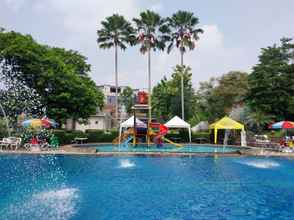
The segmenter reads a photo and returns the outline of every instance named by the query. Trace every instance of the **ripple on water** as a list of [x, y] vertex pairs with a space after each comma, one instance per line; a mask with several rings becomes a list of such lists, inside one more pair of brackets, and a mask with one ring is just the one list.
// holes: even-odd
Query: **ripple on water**
[[78, 190], [74, 188], [63, 188], [65, 189], [45, 191], [39, 193], [33, 194], [31, 198], [26, 201], [21, 201], [17, 204], [10, 205], [4, 213], [5, 219], [43, 219], [46, 215], [46, 219], [63, 220], [70, 219], [76, 212], [78, 197]]
[[119, 168], [130, 168], [135, 167], [135, 163], [131, 161], [128, 159], [123, 159], [119, 160]]
[[238, 163], [253, 167], [263, 169], [267, 169], [279, 167], [280, 165], [279, 163], [273, 160], [267, 159], [250, 159], [252, 160], [238, 161]]

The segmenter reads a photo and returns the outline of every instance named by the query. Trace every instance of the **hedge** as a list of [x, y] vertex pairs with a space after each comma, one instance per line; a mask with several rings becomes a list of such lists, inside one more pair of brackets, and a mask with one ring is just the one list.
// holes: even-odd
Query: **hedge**
[[73, 142], [76, 137], [83, 137], [87, 138], [87, 136], [84, 132], [80, 131], [73, 131], [57, 130], [53, 130], [53, 134], [57, 136], [61, 145], [70, 144]]
[[[180, 130], [179, 132], [175, 133], [170, 133], [166, 135], [166, 138], [174, 140], [177, 142], [189, 142], [189, 134], [187, 130]], [[192, 142], [198, 141], [196, 140], [199, 138], [203, 138], [202, 142], [200, 143], [209, 143], [210, 141], [210, 133], [208, 132], [192, 132], [191, 136]]]
[[[76, 137], [83, 137], [88, 138], [87, 143], [94, 143], [111, 142], [118, 136], [118, 132], [117, 130], [113, 130], [105, 132], [104, 130], [93, 129], [89, 129], [84, 132], [80, 131], [53, 130], [53, 132], [58, 138], [61, 144], [63, 145], [72, 143]], [[188, 132], [183, 130], [176, 133], [167, 134], [166, 138], [174, 140], [178, 142], [188, 142], [189, 140]], [[194, 141], [198, 138], [205, 138], [209, 144], [210, 136], [209, 132], [198, 132], [196, 133], [192, 133], [192, 141]]]
[[88, 138], [88, 142], [111, 142], [118, 136], [118, 132], [113, 130], [108, 132], [104, 132], [103, 130], [89, 129], [85, 131]]

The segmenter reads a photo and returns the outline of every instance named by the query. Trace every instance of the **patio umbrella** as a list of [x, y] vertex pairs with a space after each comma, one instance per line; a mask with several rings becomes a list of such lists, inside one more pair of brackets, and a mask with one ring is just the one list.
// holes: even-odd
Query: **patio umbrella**
[[42, 126], [46, 128], [54, 127], [54, 129], [57, 125], [57, 124], [54, 120], [47, 118], [49, 117], [44, 117], [40, 120], [42, 121]]
[[27, 128], [28, 127], [37, 128], [42, 127], [42, 123], [41, 119], [30, 119], [26, 120], [22, 122], [22, 126]]
[[269, 128], [274, 129], [294, 129], [294, 122], [290, 121], [279, 121], [281, 122], [277, 122], [270, 125]]
[[57, 125], [57, 123], [53, 120], [46, 117], [41, 118], [43, 119], [29, 119], [22, 122], [22, 126], [28, 128], [28, 127], [35, 128], [39, 128], [43, 127], [45, 128], [56, 127]]
[[286, 131], [286, 137], [288, 133], [287, 130], [290, 129], [294, 129], [294, 122], [290, 121], [279, 121], [281, 122], [277, 122], [270, 125], [269, 128], [274, 129], [285, 129]]

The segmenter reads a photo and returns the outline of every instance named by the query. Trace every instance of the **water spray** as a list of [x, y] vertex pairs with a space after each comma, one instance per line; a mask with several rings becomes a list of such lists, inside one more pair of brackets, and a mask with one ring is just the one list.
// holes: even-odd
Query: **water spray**
[[5, 120], [8, 134], [8, 136], [12, 136], [11, 135], [9, 127], [9, 124], [7, 116], [1, 103], [0, 102], [0, 107]]

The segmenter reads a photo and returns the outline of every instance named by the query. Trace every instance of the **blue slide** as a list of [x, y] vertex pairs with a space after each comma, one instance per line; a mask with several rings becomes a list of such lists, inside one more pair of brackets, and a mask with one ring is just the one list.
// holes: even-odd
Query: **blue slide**
[[131, 136], [130, 136], [122, 143], [124, 147], [128, 147], [129, 142], [134, 138]]

